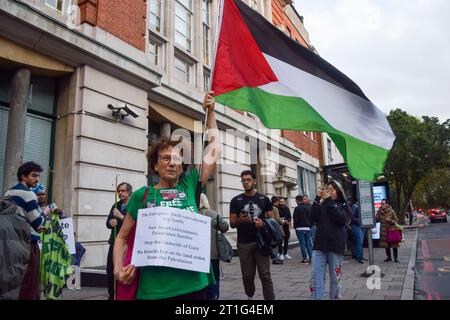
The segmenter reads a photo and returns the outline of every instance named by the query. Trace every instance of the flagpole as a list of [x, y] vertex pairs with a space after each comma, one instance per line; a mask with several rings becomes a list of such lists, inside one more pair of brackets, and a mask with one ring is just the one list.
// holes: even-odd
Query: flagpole
[[[116, 174], [115, 181], [115, 197], [114, 208], [117, 209], [118, 194], [117, 192], [118, 178], [118, 174]], [[116, 300], [117, 292], [117, 281], [115, 273], [114, 274], [114, 300]], [[116, 226], [114, 228], [114, 243], [117, 235], [117, 223]], [[117, 219], [116, 220], [117, 222]]]
[[213, 52], [212, 61], [211, 76], [211, 80], [209, 84], [209, 90], [211, 90], [212, 84], [212, 82], [214, 78], [215, 65], [217, 50], [220, 33], [221, 29], [223, 14], [224, 0], [219, 0], [219, 9], [217, 23], [214, 41]]
[[[210, 81], [208, 87], [208, 92], [211, 91], [212, 86], [212, 82], [214, 78], [214, 74], [216, 57], [217, 51], [218, 41], [220, 33], [222, 19], [223, 13], [224, 0], [219, 0], [219, 10], [216, 28], [214, 43], [212, 59], [212, 64]], [[202, 134], [202, 151], [201, 155], [200, 164], [199, 181], [202, 181], [203, 171], [203, 154], [205, 147], [205, 141], [207, 124], [209, 109], [207, 108], [205, 112], [204, 122]]]

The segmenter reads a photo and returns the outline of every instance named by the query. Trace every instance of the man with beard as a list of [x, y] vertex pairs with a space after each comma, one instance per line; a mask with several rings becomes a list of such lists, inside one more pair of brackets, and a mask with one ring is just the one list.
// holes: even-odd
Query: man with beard
[[241, 181], [245, 192], [233, 198], [230, 204], [230, 223], [232, 228], [237, 228], [237, 245], [243, 279], [244, 288], [249, 300], [252, 300], [255, 292], [255, 286], [254, 281], [257, 268], [262, 285], [264, 300], [274, 300], [275, 296], [270, 271], [270, 256], [262, 254], [258, 249], [257, 240], [257, 230], [264, 228], [263, 218], [273, 218], [272, 205], [268, 197], [256, 191], [256, 176], [252, 171], [248, 170], [241, 173]]
[[6, 192], [5, 196], [9, 196], [14, 203], [20, 208], [22, 216], [26, 218], [30, 226], [31, 240], [31, 250], [26, 273], [22, 281], [19, 297], [20, 300], [40, 300], [39, 280], [40, 260], [40, 253], [38, 243], [40, 237], [38, 233], [44, 231], [45, 214], [39, 207], [36, 194], [29, 189], [36, 186], [40, 179], [40, 175], [43, 170], [39, 164], [32, 162], [26, 162], [19, 167], [17, 172], [18, 184], [14, 186]]

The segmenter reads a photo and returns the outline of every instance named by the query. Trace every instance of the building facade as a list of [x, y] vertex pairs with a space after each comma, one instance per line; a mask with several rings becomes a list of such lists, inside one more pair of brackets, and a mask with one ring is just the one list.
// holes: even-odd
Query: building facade
[[[202, 145], [203, 96], [210, 84], [218, 5], [218, 0], [124, 0], [115, 2], [104, 0], [5, 0], [0, 2], [0, 181], [1, 194], [14, 182], [15, 172], [21, 161], [35, 160], [45, 168], [42, 179], [47, 186], [51, 199], [73, 219], [77, 238], [87, 249], [82, 267], [106, 265], [108, 230], [105, 225], [107, 215], [114, 201], [115, 180], [128, 182], [136, 189], [156, 179], [148, 171], [145, 153], [150, 143], [161, 136], [181, 135], [194, 146]], [[218, 125], [222, 135], [223, 156], [206, 189], [211, 205], [228, 219], [230, 199], [242, 191], [240, 172], [246, 169], [253, 169], [258, 175], [258, 190], [270, 196], [276, 194], [288, 197], [293, 207], [296, 194], [312, 192], [317, 181], [322, 138], [319, 134], [265, 129], [259, 120], [251, 114], [239, 112], [218, 104], [216, 108]], [[287, 26], [293, 38], [307, 46], [309, 41], [299, 16], [291, 5], [280, 0], [245, 1], [275, 24]], [[112, 109], [125, 105], [135, 111], [135, 116], [115, 117]], [[192, 158], [199, 159], [202, 148], [193, 148]], [[229, 234], [230, 241], [235, 241], [235, 231]]]
[[[308, 195], [311, 199], [315, 196], [318, 184], [320, 183], [320, 160], [322, 156], [322, 137], [321, 133], [301, 131], [292, 131], [282, 130], [282, 136], [293, 143], [295, 147], [301, 151], [301, 157], [297, 163], [297, 178], [298, 184], [296, 190], [296, 194]], [[293, 1], [279, 0], [272, 0], [272, 23], [294, 40], [300, 44], [312, 50], [314, 50], [310, 42], [309, 35], [303, 23], [303, 16], [300, 15], [292, 4]], [[296, 205], [294, 199], [290, 199], [290, 205], [295, 208]]]

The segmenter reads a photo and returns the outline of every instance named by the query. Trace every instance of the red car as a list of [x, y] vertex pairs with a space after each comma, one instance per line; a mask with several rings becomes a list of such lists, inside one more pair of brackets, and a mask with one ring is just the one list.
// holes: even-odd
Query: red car
[[430, 219], [430, 223], [437, 221], [442, 221], [446, 223], [447, 221], [447, 216], [445, 210], [439, 209], [430, 209], [428, 212], [429, 217]]

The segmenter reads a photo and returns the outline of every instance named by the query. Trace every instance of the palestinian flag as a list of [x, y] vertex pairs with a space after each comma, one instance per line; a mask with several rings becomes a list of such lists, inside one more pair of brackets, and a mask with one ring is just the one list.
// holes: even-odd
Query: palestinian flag
[[223, 0], [220, 19], [212, 88], [215, 93], [217, 102], [235, 109], [250, 112], [257, 115], [266, 127], [275, 129], [300, 130], [328, 133], [343, 156], [353, 177], [362, 180], [372, 181], [379, 174], [383, 172], [384, 163], [393, 144], [395, 137], [384, 114], [370, 101], [353, 81], [319, 56], [288, 37], [255, 11], [239, 0]]

